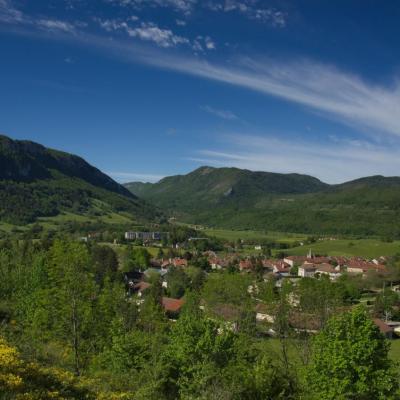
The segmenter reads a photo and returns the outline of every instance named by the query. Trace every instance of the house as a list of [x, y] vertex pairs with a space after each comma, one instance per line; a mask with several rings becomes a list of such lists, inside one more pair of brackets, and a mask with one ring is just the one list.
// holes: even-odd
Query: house
[[128, 295], [130, 296], [135, 290], [135, 285], [136, 285], [144, 279], [144, 275], [142, 272], [136, 271], [132, 271], [130, 272], [124, 273], [123, 277], [124, 279], [126, 290]]
[[274, 262], [272, 262], [273, 272], [273, 273], [278, 274], [284, 276], [289, 276], [291, 267], [290, 264], [288, 264], [282, 260], [278, 260]]
[[298, 272], [298, 276], [303, 277], [314, 277], [317, 267], [313, 264], [308, 263], [306, 262], [299, 267]]
[[251, 260], [247, 259], [248, 260], [241, 260], [239, 263], [239, 267], [240, 271], [244, 271], [248, 272], [252, 270], [253, 268], [253, 262], [252, 264]]
[[147, 282], [143, 281], [141, 281], [133, 286], [133, 290], [136, 292], [139, 297], [142, 297], [145, 291], [151, 287], [151, 284]]
[[264, 259], [262, 260], [262, 264], [266, 272], [273, 272], [274, 265], [274, 261], [276, 260]]
[[335, 257], [331, 257], [331, 261], [335, 264], [340, 267], [347, 265], [348, 261], [349, 260], [345, 257], [339, 256], [333, 256]]
[[328, 275], [331, 280], [335, 280], [341, 276], [340, 267], [335, 267], [330, 264], [322, 263], [324, 264], [317, 265], [316, 268], [316, 273]]
[[208, 259], [209, 264], [210, 264], [212, 269], [215, 270], [220, 270], [229, 266], [229, 260], [225, 259], [217, 258], [218, 257], [213, 257]]
[[136, 233], [131, 231], [127, 231], [124, 236], [126, 240], [135, 240], [136, 238]]
[[124, 273], [123, 277], [126, 284], [132, 287], [137, 283], [143, 280], [144, 276], [144, 275], [142, 272], [138, 271], [130, 271], [132, 272], [128, 272]]
[[137, 240], [135, 239], [146, 241], [152, 240], [156, 241], [160, 241], [163, 237], [168, 237], [168, 233], [154, 232], [138, 232], [128, 231], [126, 232], [125, 233], [125, 239], [128, 240]]
[[180, 258], [174, 258], [172, 261], [172, 265], [176, 267], [187, 267], [188, 265], [188, 263], [186, 259]]
[[177, 299], [165, 297], [162, 297], [161, 302], [161, 304], [164, 310], [170, 318], [174, 318], [175, 317], [180, 313], [181, 309], [185, 303], [183, 299]]
[[270, 307], [263, 303], [258, 303], [255, 308], [256, 312], [256, 321], [259, 322], [266, 322], [272, 324], [275, 322], [275, 318]]
[[381, 319], [375, 318], [373, 321], [383, 335], [388, 339], [392, 339], [393, 335], [394, 329]]
[[283, 259], [284, 262], [292, 267], [296, 265], [300, 265], [307, 261], [307, 257], [303, 256], [288, 256]]
[[371, 271], [374, 271], [379, 273], [383, 273], [387, 272], [386, 266], [382, 264], [376, 264], [372, 262], [368, 262], [363, 260], [353, 259], [348, 262], [347, 267], [347, 273], [362, 274], [364, 275]]
[[326, 264], [330, 263], [331, 259], [328, 257], [319, 257], [313, 256], [312, 258], [308, 260], [310, 263], [317, 264]]
[[315, 315], [296, 312], [292, 312], [289, 317], [289, 325], [297, 332], [317, 333], [322, 327], [320, 319]]
[[224, 329], [228, 329], [234, 332], [238, 332], [238, 320], [240, 319], [241, 313], [240, 307], [232, 304], [218, 304], [212, 307], [211, 311], [214, 317], [218, 319], [223, 321], [224, 328], [220, 328], [219, 333]]

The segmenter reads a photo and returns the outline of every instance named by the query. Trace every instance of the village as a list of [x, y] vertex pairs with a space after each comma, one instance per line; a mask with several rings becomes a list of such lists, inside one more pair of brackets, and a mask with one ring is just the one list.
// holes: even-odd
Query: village
[[[391, 269], [392, 258], [385, 256], [369, 259], [361, 257], [329, 256], [316, 255], [310, 250], [306, 256], [284, 255], [276, 257], [260, 254], [261, 246], [254, 246], [255, 254], [248, 254], [232, 251], [190, 250], [185, 243], [172, 245], [175, 251], [175, 256], [150, 257], [147, 268], [139, 267], [124, 274], [124, 278], [128, 296], [140, 306], [153, 284], [160, 284], [162, 292], [161, 305], [170, 320], [176, 321], [185, 302], [186, 287], [184, 281], [197, 269], [203, 280], [212, 280], [214, 276], [221, 276], [221, 283], [229, 276], [236, 276], [247, 284], [245, 291], [249, 301], [245, 310], [251, 314], [257, 327], [257, 332], [262, 336], [276, 337], [276, 322], [279, 309], [273, 301], [269, 302], [261, 292], [268, 286], [276, 293], [280, 293], [285, 285], [291, 286], [287, 298], [290, 309], [288, 320], [290, 328], [295, 332], [317, 333], [322, 327], [327, 317], [339, 310], [349, 309], [358, 304], [364, 304], [370, 311], [371, 317], [385, 337], [393, 339], [400, 335], [399, 301], [400, 279]], [[219, 299], [211, 303], [205, 299], [200, 299], [200, 308], [233, 330], [238, 330], [244, 310], [242, 304], [237, 304], [221, 295]], [[328, 291], [349, 284], [357, 287], [358, 295], [348, 296], [337, 303], [328, 298], [322, 298], [320, 305], [304, 306], [304, 287], [315, 284], [326, 287]], [[146, 234], [127, 232], [124, 237], [131, 240], [146, 237], [142, 244], [144, 249], [152, 243], [157, 246], [152, 239], [162, 237], [157, 233]], [[169, 285], [182, 286], [179, 296], [173, 296]], [[385, 297], [391, 299], [382, 307], [374, 306]], [[215, 288], [222, 292], [228, 288]], [[321, 311], [320, 306], [326, 308]], [[310, 292], [305, 295], [314, 295]], [[180, 249], [180, 253], [175, 250]]]

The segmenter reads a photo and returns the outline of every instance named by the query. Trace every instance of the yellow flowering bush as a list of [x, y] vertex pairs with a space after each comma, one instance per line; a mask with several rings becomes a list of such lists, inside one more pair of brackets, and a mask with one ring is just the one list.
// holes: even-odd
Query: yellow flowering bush
[[97, 392], [88, 389], [97, 386], [95, 381], [83, 378], [79, 378], [67, 371], [58, 368], [50, 367], [43, 367], [36, 363], [22, 361], [16, 348], [9, 345], [4, 339], [0, 337], [0, 399], [27, 400], [133, 400], [133, 393]]
[[42, 400], [53, 399], [57, 400], [78, 399], [95, 399], [96, 397], [87, 390], [78, 384], [78, 379], [71, 373], [57, 369], [49, 368], [44, 368], [35, 363], [24, 362], [20, 357], [18, 351], [7, 343], [3, 338], [0, 338], [0, 398], [22, 400]]

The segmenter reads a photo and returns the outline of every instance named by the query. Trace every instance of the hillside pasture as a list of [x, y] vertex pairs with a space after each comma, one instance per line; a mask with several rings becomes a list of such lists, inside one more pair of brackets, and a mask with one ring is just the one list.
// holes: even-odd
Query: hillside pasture
[[381, 256], [391, 256], [400, 253], [400, 241], [386, 242], [379, 239], [339, 239], [335, 240], [324, 240], [290, 249], [285, 252], [291, 255], [305, 255], [311, 250], [315, 254], [334, 256], [346, 256], [348, 257], [357, 256], [369, 258], [375, 258]]

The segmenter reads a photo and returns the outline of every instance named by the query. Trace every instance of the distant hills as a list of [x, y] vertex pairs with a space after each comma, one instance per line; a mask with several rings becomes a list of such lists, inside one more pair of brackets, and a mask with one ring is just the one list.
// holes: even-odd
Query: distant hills
[[188, 174], [168, 177], [154, 184], [135, 182], [124, 185], [132, 193], [165, 210], [183, 221], [211, 226], [239, 229], [255, 229], [297, 232], [316, 234], [342, 234], [364, 236], [400, 237], [400, 177], [372, 176], [337, 185], [329, 185], [313, 177], [305, 175], [256, 172], [234, 168], [222, 168], [202, 167]]
[[39, 217], [55, 216], [63, 212], [96, 217], [120, 212], [125, 218], [135, 220], [145, 220], [154, 218], [157, 214], [154, 208], [138, 198], [122, 186], [78, 156], [47, 148], [34, 142], [13, 140], [8, 137], [0, 135], [0, 221], [15, 224], [24, 224], [33, 222]]

